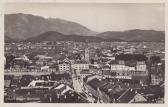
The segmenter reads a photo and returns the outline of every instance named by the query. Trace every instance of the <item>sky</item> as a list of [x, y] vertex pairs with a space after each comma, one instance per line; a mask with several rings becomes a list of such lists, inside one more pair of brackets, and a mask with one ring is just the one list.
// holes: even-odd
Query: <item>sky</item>
[[165, 28], [165, 8], [164, 4], [158, 3], [105, 3], [92, 3], [94, 4], [88, 3], [79, 4], [71, 3], [20, 3], [9, 3], [5, 5], [5, 14], [21, 13], [37, 15], [42, 16], [46, 18], [59, 18], [70, 21], [76, 22], [80, 24], [85, 26], [90, 29], [97, 32], [112, 31], [121, 31], [133, 29], [155, 30], [162, 30], [162, 32]]

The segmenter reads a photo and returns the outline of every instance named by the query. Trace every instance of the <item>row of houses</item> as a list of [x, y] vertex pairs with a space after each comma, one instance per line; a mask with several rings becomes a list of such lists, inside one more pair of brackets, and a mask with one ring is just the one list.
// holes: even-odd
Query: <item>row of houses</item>
[[146, 82], [146, 79], [148, 79], [149, 72], [148, 71], [147, 66], [145, 62], [146, 61], [130, 61], [118, 60], [114, 60], [109, 63], [106, 63], [106, 64], [102, 66], [102, 75], [106, 78], [112, 78], [127, 79], [131, 79], [136, 78], [140, 80], [144, 83]]
[[136, 80], [134, 80], [128, 81], [130, 80], [114, 79], [116, 81], [109, 82], [105, 80], [103, 80], [99, 77], [100, 78], [93, 76], [86, 76], [88, 77], [84, 78], [84, 87], [88, 92], [88, 93], [92, 94], [92, 96], [96, 98], [98, 102], [105, 103], [150, 103], [154, 102], [159, 99], [163, 97], [164, 97], [163, 88], [163, 87], [158, 86], [154, 88], [146, 88], [137, 82], [132, 82]]

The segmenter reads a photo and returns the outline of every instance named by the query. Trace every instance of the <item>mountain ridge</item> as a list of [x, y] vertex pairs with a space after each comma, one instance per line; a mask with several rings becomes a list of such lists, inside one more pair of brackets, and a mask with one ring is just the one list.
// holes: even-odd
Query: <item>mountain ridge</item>
[[35, 37], [29, 38], [25, 41], [31, 42], [35, 42], [50, 41], [76, 41], [81, 42], [88, 41], [92, 42], [92, 41], [96, 42], [94, 41], [102, 41], [102, 38], [94, 36], [87, 36], [73, 35], [75, 34], [71, 35], [65, 35], [55, 31], [50, 31], [43, 33]]
[[105, 39], [116, 38], [116, 39], [119, 38], [122, 40], [129, 41], [165, 41], [165, 32], [163, 31], [147, 30], [133, 29], [134, 30], [120, 31], [110, 31], [99, 33], [97, 36]]
[[[95, 32], [84, 26], [78, 23], [58, 18], [45, 18], [43, 17], [30, 14], [16, 13], [18, 14], [6, 14], [5, 17], [5, 42], [12, 41], [17, 41], [17, 40], [21, 41], [30, 40], [33, 38], [37, 40], [38, 40], [38, 36], [42, 41], [47, 40], [48, 36], [47, 32], [51, 33], [49, 35], [52, 39], [57, 40], [67, 40], [72, 40], [73, 42], [72, 38], [75, 40], [80, 41], [79, 38], [86, 40], [91, 39], [91, 41], [118, 41], [165, 41], [165, 31], [147, 30], [135, 29], [123, 31], [108, 31], [100, 33]], [[61, 36], [58, 36], [58, 33], [60, 33]], [[71, 37], [66, 37], [69, 36]], [[94, 40], [97, 39], [99, 40]]]
[[57, 18], [45, 18], [40, 16], [36, 16], [31, 14], [27, 14], [19, 13], [17, 14], [6, 14], [4, 18], [5, 18], [5, 34], [9, 36], [11, 38], [20, 39], [24, 39], [24, 40], [31, 37], [34, 37], [42, 33], [49, 31], [56, 31], [66, 35], [75, 34], [85, 36], [94, 36], [98, 33], [96, 32], [91, 30], [80, 24], [74, 22], [61, 19]]

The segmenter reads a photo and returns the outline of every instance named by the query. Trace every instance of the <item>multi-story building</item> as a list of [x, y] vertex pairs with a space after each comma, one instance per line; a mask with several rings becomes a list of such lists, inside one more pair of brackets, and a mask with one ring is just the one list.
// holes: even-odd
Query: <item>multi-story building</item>
[[147, 71], [147, 66], [144, 61], [137, 61], [136, 70], [137, 71]]
[[73, 69], [75, 69], [75, 70], [80, 72], [80, 71], [84, 70], [88, 70], [89, 69], [89, 65], [86, 61], [82, 60], [77, 60], [79, 61], [75, 61], [73, 65]]
[[71, 70], [71, 64], [67, 62], [60, 62], [58, 66], [59, 67], [59, 71], [62, 72], [70, 72]]
[[111, 67], [111, 72], [115, 73], [116, 74], [115, 77], [118, 78], [127, 79], [131, 79], [137, 77], [139, 78], [137, 79], [140, 79], [144, 77], [147, 77], [148, 75], [148, 73], [147, 66], [144, 61], [131, 61], [133, 62], [129, 61], [115, 61], [117, 60], [113, 61], [110, 63]]
[[164, 74], [163, 70], [161, 66], [161, 64], [157, 63], [159, 64], [153, 64], [151, 68], [150, 75], [151, 73], [150, 77], [151, 75], [151, 84], [156, 85], [157, 85], [164, 81]]
[[82, 79], [83, 81], [83, 77], [84, 78], [89, 75], [91, 75], [90, 71], [88, 70], [83, 70], [80, 72], [80, 76]]
[[135, 67], [133, 66], [129, 66], [125, 65], [125, 61], [113, 61], [109, 64], [111, 64], [111, 70], [112, 72], [123, 73], [120, 71], [125, 71], [125, 73], [129, 71], [135, 71]]
[[125, 61], [112, 61], [111, 64], [111, 71], [128, 71], [135, 70], [135, 67], [130, 66], [126, 66], [125, 63]]
[[71, 72], [71, 63], [69, 59], [67, 58], [63, 59], [65, 60], [59, 62], [58, 65], [59, 71], [62, 72]]
[[154, 85], [159, 85], [163, 80], [163, 78], [158, 74], [151, 74], [151, 84]]

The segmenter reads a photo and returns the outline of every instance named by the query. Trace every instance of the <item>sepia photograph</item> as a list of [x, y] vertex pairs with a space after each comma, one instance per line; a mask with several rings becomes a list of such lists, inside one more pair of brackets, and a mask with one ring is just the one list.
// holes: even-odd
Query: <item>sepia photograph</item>
[[120, 103], [161, 104], [165, 104], [165, 3], [46, 3], [23, 3], [4, 3], [4, 53], [3, 57], [4, 63], [4, 91], [3, 93], [4, 103], [105, 103], [116, 104]]

